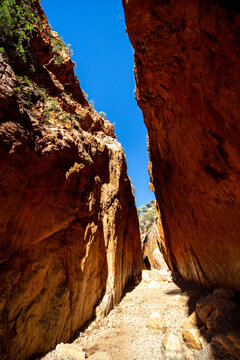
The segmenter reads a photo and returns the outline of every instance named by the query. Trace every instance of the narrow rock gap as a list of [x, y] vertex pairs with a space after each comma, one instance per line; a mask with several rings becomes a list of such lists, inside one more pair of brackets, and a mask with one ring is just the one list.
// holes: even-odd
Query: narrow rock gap
[[[0, 202], [1, 247], [0, 262], [0, 360], [74, 360], [78, 359], [101, 360], [236, 360], [240, 359], [239, 324], [240, 320], [239, 279], [239, 138], [238, 129], [239, 101], [239, 7], [235, 3], [198, 1], [188, 2], [123, 0], [128, 35], [135, 52], [136, 100], [143, 113], [148, 135], [150, 188], [155, 192], [158, 204], [153, 200], [137, 210], [132, 182], [128, 175], [124, 149], [117, 139], [127, 133], [127, 142], [138, 139], [138, 129], [142, 123], [125, 104], [125, 90], [119, 84], [124, 77], [117, 62], [125, 58], [120, 39], [112, 42], [112, 54], [119, 54], [115, 68], [99, 81], [93, 68], [95, 89], [101, 91], [109, 80], [115, 86], [113, 91], [102, 98], [108, 108], [117, 109], [116, 130], [124, 123], [123, 132], [118, 138], [105, 112], [94, 109], [94, 100], [88, 100], [74, 71], [70, 45], [66, 45], [57, 32], [52, 30], [38, 0], [1, 0], [0, 7]], [[106, 67], [108, 59], [104, 51], [111, 41], [108, 28], [102, 40], [100, 33], [104, 21], [96, 10], [89, 9], [86, 13], [90, 18], [86, 25], [98, 23], [96, 39], [102, 42], [95, 56], [100, 64], [102, 54]], [[135, 160], [128, 163], [141, 164], [144, 157], [141, 146], [135, 141]], [[110, 5], [96, 2], [107, 14]], [[122, 7], [119, 25], [122, 32], [124, 24]], [[139, 189], [137, 183], [136, 194], [145, 193], [147, 188]], [[72, 15], [72, 23], [76, 22], [76, 10]], [[113, 21], [109, 28], [116, 30], [117, 26]], [[139, 121], [134, 129], [131, 119]], [[133, 65], [132, 54], [128, 69]], [[148, 201], [154, 196], [147, 194]]]
[[[143, 270], [141, 282], [129, 283], [126, 287], [121, 301], [107, 316], [91, 320], [86, 326], [76, 333], [72, 343], [59, 345], [56, 349], [42, 357], [36, 357], [35, 360], [59, 360], [63, 358], [71, 360], [89, 358], [89, 359], [124, 360], [130, 359], [134, 360], [183, 359], [194, 360], [201, 346], [199, 339], [201, 335], [196, 325], [189, 315], [193, 316], [197, 302], [200, 297], [207, 294], [206, 290], [195, 284], [184, 280], [178, 272], [171, 272], [159, 250], [158, 241], [160, 240], [157, 226], [156, 201], [152, 201], [138, 209], [142, 243], [143, 255], [146, 265], [146, 257], [149, 269]], [[182, 330], [183, 323], [187, 323], [186, 330]], [[186, 343], [182, 340], [184, 334]], [[188, 321], [191, 325], [188, 330]], [[186, 344], [190, 345], [190, 350]]]

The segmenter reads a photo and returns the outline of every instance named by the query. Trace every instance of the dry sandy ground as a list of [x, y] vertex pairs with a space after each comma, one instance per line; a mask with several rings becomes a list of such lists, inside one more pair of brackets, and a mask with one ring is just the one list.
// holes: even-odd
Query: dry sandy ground
[[[183, 322], [194, 309], [196, 302], [204, 292], [195, 285], [186, 282], [177, 274], [162, 268], [162, 270], [143, 270], [143, 280], [134, 288], [129, 287], [125, 295], [119, 305], [112, 310], [107, 317], [93, 321], [90, 325], [75, 338], [74, 343], [81, 345], [86, 354], [86, 358], [99, 351], [107, 352], [112, 360], [143, 360], [180, 359], [193, 360], [195, 357], [193, 351], [187, 349], [186, 345], [182, 339], [181, 331]], [[176, 335], [182, 348], [182, 353], [174, 353], [174, 348], [172, 357], [166, 357], [165, 351], [163, 345], [164, 338], [170, 334]], [[42, 360], [56, 360], [75, 359], [69, 356], [62, 356], [54, 350], [43, 357]], [[152, 313], [157, 313], [159, 316], [159, 329], [153, 328], [146, 326], [149, 318]]]

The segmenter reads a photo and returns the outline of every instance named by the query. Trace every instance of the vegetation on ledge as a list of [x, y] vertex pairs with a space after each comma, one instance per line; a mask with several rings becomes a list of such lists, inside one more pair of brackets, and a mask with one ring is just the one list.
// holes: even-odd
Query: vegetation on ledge
[[36, 25], [40, 23], [40, 19], [36, 11], [29, 0], [22, 0], [18, 2], [15, 0], [3, 0], [0, 5], [0, 16], [1, 20], [0, 25], [0, 50], [5, 54], [11, 52], [16, 56], [21, 58], [23, 62], [27, 62], [29, 44], [34, 31], [36, 30]]

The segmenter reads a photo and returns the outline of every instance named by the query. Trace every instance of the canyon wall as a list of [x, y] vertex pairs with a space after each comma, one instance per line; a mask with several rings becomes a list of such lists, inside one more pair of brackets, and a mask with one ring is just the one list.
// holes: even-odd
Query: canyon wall
[[0, 244], [0, 360], [24, 360], [53, 348], [61, 341], [67, 342], [82, 325], [94, 315], [104, 315], [119, 302], [126, 284], [131, 278], [139, 276], [143, 267], [138, 220], [132, 186], [127, 174], [126, 160], [122, 147], [116, 139], [113, 126], [92, 108], [83, 94], [73, 70], [74, 65], [64, 45], [54, 49], [54, 43], [60, 41], [57, 34], [51, 30], [38, 2], [28, 3], [34, 5], [41, 26], [36, 25], [27, 50], [25, 62], [8, 48], [8, 43], [4, 44], [7, 54], [0, 54]]
[[240, 236], [240, 144], [239, 140], [240, 130], [239, 113], [240, 55], [240, 7], [237, 1], [196, 0], [190, 1], [174, 0], [123, 0], [128, 34], [135, 51], [136, 100], [143, 113], [149, 136], [150, 167], [152, 183], [160, 210], [164, 234], [161, 238], [161, 248], [170, 267], [178, 270], [187, 279], [196, 281], [208, 287], [222, 286], [240, 291]]

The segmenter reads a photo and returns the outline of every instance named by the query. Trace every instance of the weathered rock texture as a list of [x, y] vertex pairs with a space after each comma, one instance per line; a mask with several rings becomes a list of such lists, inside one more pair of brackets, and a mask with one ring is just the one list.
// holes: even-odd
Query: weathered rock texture
[[239, 1], [204, 1], [123, 0], [128, 33], [135, 52], [136, 98], [143, 113], [149, 136], [149, 144], [153, 186], [160, 209], [165, 237], [162, 244], [166, 259], [171, 267], [178, 269], [185, 278], [192, 279], [210, 287], [221, 286], [240, 290], [240, 261], [240, 240], [239, 236], [240, 224], [240, 144], [239, 140], [240, 128], [239, 116], [240, 108], [239, 96], [240, 62]]
[[81, 326], [96, 313], [105, 314], [120, 300], [124, 287], [128, 280], [140, 273], [142, 268], [142, 259], [138, 219], [131, 184], [127, 174], [125, 155], [121, 146], [115, 138], [113, 126], [102, 118], [90, 107], [79, 86], [78, 80], [74, 77], [73, 64], [65, 52], [60, 65], [55, 64], [50, 39], [50, 29], [44, 15], [39, 8], [43, 26], [35, 32], [31, 44], [35, 72], [30, 72], [29, 65], [11, 59], [11, 66], [0, 56], [0, 250], [0, 360], [25, 360], [37, 353], [44, 352], [55, 347], [57, 343], [68, 341]]
[[[195, 359], [216, 359], [223, 360], [227, 359], [236, 360], [240, 358], [240, 338], [239, 329], [240, 307], [236, 300], [234, 292], [232, 290], [224, 289], [216, 289], [213, 293], [205, 297], [201, 297], [196, 306], [196, 310], [191, 315], [183, 324], [183, 328], [182, 335], [188, 347], [194, 349], [201, 350]], [[211, 348], [212, 355], [207, 355]]]
[[159, 248], [159, 244], [161, 243], [159, 229], [157, 225], [156, 201], [152, 201], [148, 204], [138, 209], [139, 213], [139, 219], [141, 239], [143, 254], [145, 265], [147, 269], [162, 269], [167, 267]]
[[158, 241], [159, 235], [158, 229], [155, 222], [142, 237], [143, 239], [143, 255], [145, 264], [147, 268], [152, 269], [161, 269], [162, 267], [163, 257], [159, 249], [159, 245]]

